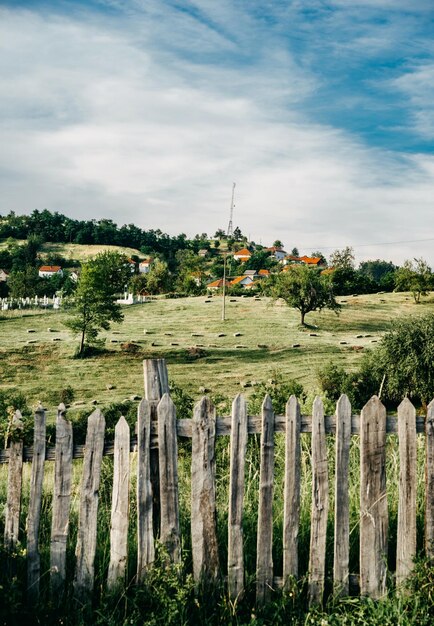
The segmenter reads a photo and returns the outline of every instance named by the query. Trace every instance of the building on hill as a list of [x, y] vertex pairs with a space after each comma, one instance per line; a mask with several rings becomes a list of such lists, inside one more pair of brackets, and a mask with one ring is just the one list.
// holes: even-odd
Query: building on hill
[[57, 275], [63, 276], [63, 271], [61, 267], [59, 266], [49, 266], [45, 265], [40, 267], [38, 273], [39, 277], [48, 278]]
[[198, 252], [198, 256], [204, 258], [208, 256], [209, 256], [210, 252], [209, 250], [204, 248], [205, 249], [200, 249]]
[[152, 258], [149, 258], [144, 260], [139, 263], [139, 273], [146, 274], [150, 271], [150, 268], [152, 264], [153, 260]]
[[273, 247], [265, 248], [265, 251], [270, 253], [270, 255], [278, 261], [282, 262], [288, 254], [288, 253], [281, 248], [275, 246], [271, 246]]
[[307, 265], [312, 266], [319, 267], [323, 265], [321, 257], [309, 257], [305, 255], [301, 257], [300, 256], [300, 260]]
[[309, 257], [305, 255], [300, 257], [292, 255], [287, 255], [283, 260], [284, 265], [303, 264], [315, 267], [321, 267], [324, 265], [323, 261], [321, 257]]
[[254, 281], [253, 277], [249, 275], [244, 275], [242, 276], [238, 276], [231, 281], [230, 284], [232, 286], [237, 286], [246, 287], [251, 285]]
[[[207, 289], [216, 290], [222, 288], [224, 283], [223, 279], [222, 278], [211, 282], [207, 284]], [[228, 287], [232, 284], [230, 280], [226, 280], [225, 285], [226, 283], [226, 287]]]
[[7, 282], [7, 281], [9, 277], [9, 272], [5, 271], [7, 270], [0, 269], [0, 282]]
[[258, 272], [258, 276], [261, 277], [268, 277], [270, 275], [270, 271], [267, 269], [260, 269]]
[[243, 249], [236, 251], [233, 256], [234, 259], [242, 262], [246, 262], [247, 261], [251, 258], [252, 254], [247, 248], [243, 248]]

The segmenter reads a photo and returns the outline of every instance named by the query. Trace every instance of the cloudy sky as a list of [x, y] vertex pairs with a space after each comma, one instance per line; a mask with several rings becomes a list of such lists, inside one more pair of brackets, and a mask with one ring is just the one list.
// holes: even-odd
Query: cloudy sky
[[0, 0], [0, 215], [14, 209], [18, 214], [48, 207], [81, 219], [108, 217], [120, 224], [133, 222], [144, 228], [158, 228], [171, 234], [209, 232], [228, 227], [232, 182], [236, 183], [234, 224], [258, 243], [269, 244], [276, 238], [307, 253], [319, 248], [327, 255], [335, 248], [352, 244], [358, 260], [380, 257], [397, 262], [422, 255], [434, 266], [434, 3], [430, 0], [81, 0]]

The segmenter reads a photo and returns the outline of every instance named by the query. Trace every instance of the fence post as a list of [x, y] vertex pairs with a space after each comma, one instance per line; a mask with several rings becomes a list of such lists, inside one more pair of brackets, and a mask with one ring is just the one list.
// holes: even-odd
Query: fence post
[[360, 425], [360, 464], [361, 468], [360, 491], [360, 583], [361, 594], [377, 599], [385, 595], [386, 589], [388, 526], [388, 511], [386, 485], [385, 445], [386, 441], [386, 409], [377, 396], [373, 396], [363, 408], [361, 412]]
[[94, 581], [94, 566], [97, 538], [97, 527], [98, 499], [104, 443], [105, 420], [100, 410], [96, 409], [89, 417], [86, 437], [81, 488], [76, 550], [76, 567], [74, 583], [74, 597], [81, 604], [87, 604], [90, 599]]
[[37, 603], [39, 596], [40, 564], [40, 557], [38, 547], [38, 539], [42, 498], [42, 491], [44, 471], [45, 456], [46, 418], [45, 411], [40, 404], [35, 412], [34, 421], [34, 437], [29, 509], [27, 520], [27, 585], [28, 599], [29, 603], [33, 605]]
[[298, 541], [300, 510], [300, 438], [301, 418], [299, 402], [293, 394], [286, 404], [285, 451], [284, 511], [283, 530], [283, 575], [284, 587], [288, 588], [291, 578], [298, 578]]
[[316, 397], [313, 404], [312, 421], [312, 501], [310, 547], [308, 591], [310, 605], [322, 603], [323, 598], [325, 575], [326, 537], [329, 502], [328, 483], [327, 452], [323, 403], [320, 397]]
[[[169, 393], [169, 388], [167, 368], [165, 359], [146, 359], [143, 361], [144, 377], [144, 383], [145, 397], [150, 404], [151, 418], [151, 422], [157, 420], [157, 408], [158, 404], [165, 393]], [[155, 537], [159, 535], [160, 519], [160, 493], [158, 448], [153, 448], [150, 453], [150, 475], [152, 487], [153, 507], [153, 524]]]
[[51, 595], [52, 600], [57, 606], [61, 603], [64, 593], [64, 588], [66, 577], [66, 552], [69, 523], [72, 477], [73, 433], [72, 424], [65, 419], [65, 404], [60, 404], [58, 408], [56, 426], [55, 463], [54, 477], [50, 555], [50, 573]]
[[426, 434], [426, 454], [425, 477], [425, 548], [427, 557], [434, 562], [434, 400], [432, 400], [428, 406], [425, 436]]
[[215, 472], [215, 450], [216, 416], [215, 408], [209, 398], [204, 397], [194, 407], [192, 425], [191, 493], [191, 527], [192, 541], [193, 573], [196, 584], [205, 583], [211, 583], [219, 577], [219, 564], [216, 523]]
[[158, 440], [160, 487], [160, 503], [161, 525], [160, 541], [166, 547], [171, 563], [181, 563], [181, 546], [179, 512], [178, 475], [178, 460], [176, 414], [176, 409], [169, 395], [165, 392], [158, 406]]
[[351, 405], [347, 396], [342, 394], [337, 403], [336, 410], [335, 490], [334, 542], [334, 568], [333, 575], [334, 593], [338, 596], [347, 596], [349, 592], [349, 457], [351, 437]]
[[121, 416], [115, 428], [114, 453], [114, 463], [111, 518], [110, 545], [110, 559], [107, 582], [108, 589], [113, 589], [124, 580], [126, 570], [128, 549], [128, 536], [130, 465], [130, 429], [125, 418]]
[[259, 498], [257, 545], [256, 588], [256, 600], [259, 605], [263, 604], [269, 599], [273, 584], [273, 560], [272, 556], [273, 522], [272, 508], [273, 498], [274, 468], [274, 414], [270, 397], [267, 393], [262, 406], [262, 421], [261, 444]]
[[[8, 483], [7, 488], [7, 496], [5, 520], [4, 541], [5, 550], [10, 552], [14, 550], [17, 544], [19, 536], [19, 523], [21, 504], [22, 478], [23, 458], [23, 442], [22, 439], [18, 441], [11, 441], [9, 451]], [[20, 411], [16, 411], [12, 419], [11, 430], [13, 434], [22, 431], [23, 427], [22, 416]]]
[[239, 393], [234, 400], [232, 406], [231, 430], [230, 439], [230, 473], [229, 496], [228, 527], [228, 592], [231, 600], [235, 602], [242, 597], [244, 589], [244, 562], [243, 539], [243, 503], [245, 479], [245, 460], [248, 434], [247, 430], [248, 422], [246, 399]]
[[145, 576], [147, 568], [154, 561], [155, 555], [153, 531], [153, 519], [152, 490], [150, 474], [150, 444], [151, 412], [149, 402], [143, 398], [138, 407], [137, 434], [137, 438], [138, 442], [137, 447], [138, 452], [137, 457], [137, 570], [136, 579], [138, 583], [142, 582]]

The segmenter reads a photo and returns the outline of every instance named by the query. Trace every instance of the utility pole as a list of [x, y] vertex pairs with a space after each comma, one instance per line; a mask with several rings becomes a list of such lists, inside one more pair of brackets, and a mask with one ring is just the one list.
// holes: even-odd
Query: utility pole
[[227, 253], [227, 249], [224, 253], [224, 258], [223, 279], [223, 291], [222, 312], [222, 321], [225, 321], [225, 309], [226, 289], [226, 267]]

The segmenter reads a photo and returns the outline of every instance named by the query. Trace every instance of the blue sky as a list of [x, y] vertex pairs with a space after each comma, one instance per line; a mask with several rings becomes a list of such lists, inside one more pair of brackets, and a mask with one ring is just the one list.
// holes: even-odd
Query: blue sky
[[0, 179], [2, 194], [0, 213], [47, 208], [81, 218], [110, 217], [119, 223], [134, 222], [145, 228], [160, 228], [170, 233], [212, 232], [228, 223], [232, 181], [237, 183], [234, 222], [255, 241], [269, 244], [278, 237], [288, 248], [323, 249], [326, 254], [338, 246], [353, 245], [359, 260], [379, 257], [398, 261], [422, 255], [433, 265], [434, 133], [434, 6], [431, 0], [296, 0], [292, 1], [162, 0], [26, 1], [0, 2], [0, 77], [2, 98], [0, 108]]

